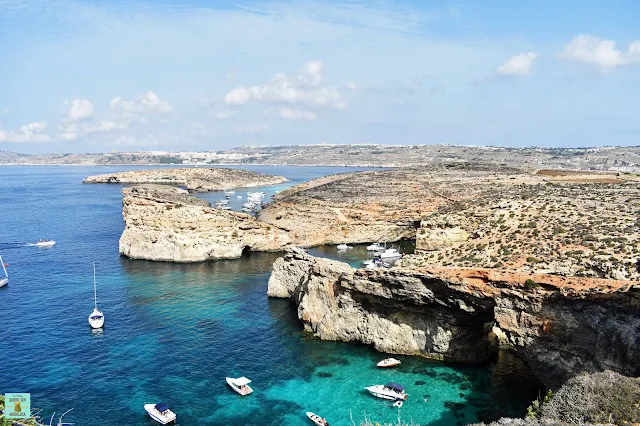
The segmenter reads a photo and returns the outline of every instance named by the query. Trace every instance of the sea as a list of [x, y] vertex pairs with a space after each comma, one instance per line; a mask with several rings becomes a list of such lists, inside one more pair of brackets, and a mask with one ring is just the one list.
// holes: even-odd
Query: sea
[[[135, 169], [139, 167], [31, 166], [0, 166], [0, 250], [11, 280], [0, 291], [0, 392], [30, 392], [32, 411], [47, 421], [71, 409], [63, 419], [76, 425], [155, 425], [142, 408], [145, 403], [166, 402], [177, 414], [177, 425], [312, 425], [304, 412], [311, 411], [325, 417], [332, 426], [360, 425], [365, 419], [381, 424], [401, 421], [418, 425], [461, 425], [508, 416], [522, 416], [541, 388], [527, 367], [510, 352], [501, 352], [494, 361], [480, 365], [458, 365], [399, 355], [400, 367], [380, 370], [374, 365], [386, 356], [363, 344], [321, 341], [303, 330], [291, 301], [267, 298], [267, 284], [273, 263], [282, 253], [246, 253], [241, 259], [179, 264], [133, 260], [118, 255], [118, 240], [123, 230], [121, 185], [83, 184], [82, 179], [90, 175]], [[243, 168], [287, 177], [291, 182], [259, 189], [269, 196], [288, 187], [317, 177], [361, 169], [322, 167], [256, 166]], [[401, 408], [369, 395], [364, 387], [391, 381], [403, 385], [410, 396]], [[342, 260], [357, 267], [368, 256], [363, 245], [341, 254], [332, 246], [312, 248], [310, 254]], [[86, 320], [93, 308], [93, 262], [96, 266], [98, 307], [106, 314], [104, 330], [91, 331]], [[247, 397], [238, 396], [225, 384], [226, 377], [248, 377], [255, 392]], [[243, 189], [232, 197], [233, 208], [239, 208], [247, 193]], [[57, 241], [54, 247], [41, 248], [32, 244], [43, 238]], [[198, 195], [211, 202], [224, 197], [223, 192]]]

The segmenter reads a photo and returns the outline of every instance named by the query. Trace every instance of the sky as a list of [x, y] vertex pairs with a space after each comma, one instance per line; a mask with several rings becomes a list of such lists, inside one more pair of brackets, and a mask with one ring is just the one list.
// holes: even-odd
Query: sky
[[30, 153], [165, 150], [222, 150], [240, 146], [253, 146], [326, 143], [433, 144], [564, 147], [640, 144], [640, 2], [633, 0], [592, 1], [588, 0], [383, 1], [281, 0], [254, 1], [0, 0], [0, 150]]

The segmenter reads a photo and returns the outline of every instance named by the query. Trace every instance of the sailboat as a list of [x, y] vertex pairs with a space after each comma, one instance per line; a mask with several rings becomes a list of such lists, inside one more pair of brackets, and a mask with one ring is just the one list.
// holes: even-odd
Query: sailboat
[[93, 329], [98, 329], [103, 327], [104, 323], [104, 315], [98, 310], [97, 305], [96, 281], [95, 266], [95, 261], [93, 265], [94, 269], [94, 309], [90, 316], [89, 315], [88, 321], [90, 325]]
[[5, 276], [4, 278], [0, 278], [0, 287], [2, 287], [8, 284], [9, 278], [7, 273], [6, 268], [1, 256], [0, 257], [0, 263], [4, 272]]

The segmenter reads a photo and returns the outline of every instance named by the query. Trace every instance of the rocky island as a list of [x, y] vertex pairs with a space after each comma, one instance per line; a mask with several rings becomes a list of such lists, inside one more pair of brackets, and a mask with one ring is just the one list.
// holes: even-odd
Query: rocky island
[[82, 183], [110, 183], [133, 184], [161, 184], [181, 186], [192, 192], [220, 191], [228, 189], [272, 185], [286, 182], [287, 178], [239, 169], [223, 168], [171, 168], [165, 169], [141, 170], [91, 176], [85, 179]]

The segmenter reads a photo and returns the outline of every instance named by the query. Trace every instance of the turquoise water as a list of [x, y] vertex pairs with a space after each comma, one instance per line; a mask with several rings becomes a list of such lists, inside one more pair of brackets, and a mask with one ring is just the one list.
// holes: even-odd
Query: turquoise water
[[[394, 421], [399, 410], [363, 391], [365, 386], [392, 381], [404, 384], [411, 397], [400, 410], [401, 418], [421, 424], [465, 424], [479, 419], [490, 420], [505, 415], [522, 415], [529, 401], [537, 396], [537, 385], [519, 361], [505, 352], [495, 363], [469, 368], [401, 356], [402, 366], [394, 370], [376, 370], [375, 363], [385, 356], [363, 345], [320, 341], [302, 332], [294, 307], [288, 301], [267, 299], [266, 288], [271, 266], [278, 253], [252, 253], [240, 259], [193, 264], [171, 264], [129, 260], [118, 255], [118, 240], [122, 227], [120, 186], [80, 184], [84, 176], [118, 170], [112, 167], [1, 167], [0, 204], [3, 210], [0, 225], [0, 253], [9, 265], [10, 284], [0, 290], [0, 392], [32, 392], [32, 406], [42, 408], [44, 416], [74, 408], [64, 419], [79, 425], [153, 425], [142, 409], [143, 403], [165, 401], [178, 413], [178, 425], [311, 425], [304, 412], [310, 410], [323, 415], [334, 425], [350, 425], [350, 415], [357, 421], [366, 415], [377, 421]], [[290, 177], [294, 183], [331, 173], [344, 172], [343, 168], [254, 167], [258, 170]], [[92, 333], [86, 319], [92, 308], [92, 261], [97, 262], [99, 307], [105, 312], [106, 326], [102, 333]], [[230, 391], [223, 378], [243, 375], [253, 380], [254, 394], [243, 398]], [[366, 255], [362, 246], [339, 256], [333, 247], [314, 248], [312, 254], [342, 259], [356, 265]], [[42, 238], [57, 239], [55, 248], [38, 248], [24, 245]], [[221, 194], [208, 194], [206, 198], [219, 199]]]

